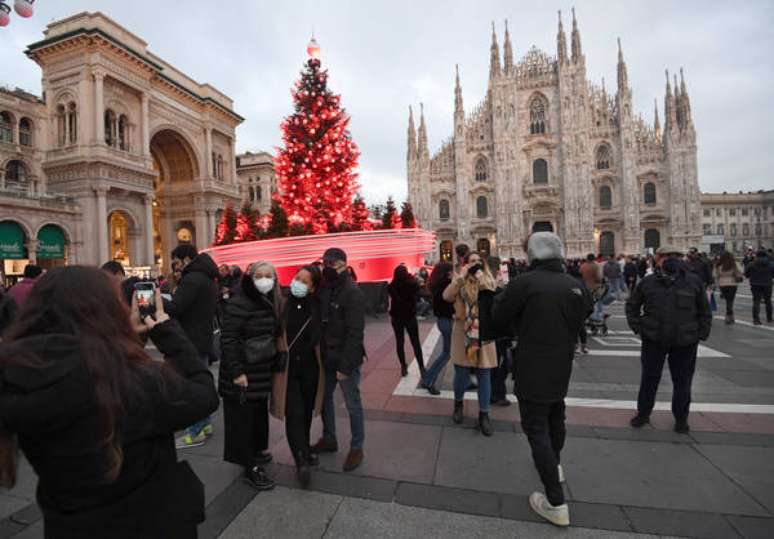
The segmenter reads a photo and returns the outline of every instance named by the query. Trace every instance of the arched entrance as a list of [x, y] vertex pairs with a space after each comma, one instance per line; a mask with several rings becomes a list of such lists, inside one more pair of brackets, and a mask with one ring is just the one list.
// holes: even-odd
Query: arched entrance
[[660, 247], [660, 234], [659, 230], [655, 229], [646, 229], [644, 235], [644, 244], [646, 249], [653, 249], [653, 252]]
[[111, 212], [108, 218], [109, 242], [109, 250], [110, 260], [114, 260], [119, 262], [125, 266], [131, 266], [133, 261], [134, 246], [133, 241], [134, 224], [130, 216], [126, 213], [120, 210], [116, 210]]
[[[176, 236], [179, 228], [179, 220], [173, 220], [170, 205], [166, 200], [179, 185], [192, 183], [194, 179], [199, 177], [199, 170], [197, 156], [191, 145], [185, 137], [175, 130], [168, 128], [157, 132], [151, 137], [150, 148], [154, 170], [157, 175], [154, 181], [153, 220], [154, 256], [156, 264], [162, 265], [169, 253], [179, 242]], [[193, 199], [186, 205], [190, 208], [180, 208], [180, 194], [175, 196], [175, 211], [190, 209], [189, 219], [193, 222]], [[185, 227], [190, 230], [190, 242], [196, 244], [196, 231], [191, 221]]]
[[476, 246], [476, 250], [485, 258], [489, 257], [491, 253], [491, 248], [490, 241], [486, 238], [478, 238]]
[[67, 238], [65, 232], [60, 226], [53, 224], [47, 224], [39, 229], [37, 235], [37, 246], [36, 257], [39, 265], [45, 269], [52, 269], [52, 268], [66, 265], [67, 261]]
[[615, 237], [613, 232], [609, 231], [605, 231], [600, 234], [599, 250], [600, 254], [607, 257], [615, 255]]
[[440, 247], [440, 260], [446, 262], [453, 262], [453, 242], [450, 240], [445, 240], [440, 243], [439, 249]]
[[532, 227], [532, 232], [553, 232], [553, 224], [549, 221], [536, 221]]
[[0, 221], [0, 261], [2, 261], [2, 275], [6, 284], [12, 284], [21, 275], [28, 260], [28, 252], [27, 247], [28, 237], [24, 227], [15, 221], [8, 220]]

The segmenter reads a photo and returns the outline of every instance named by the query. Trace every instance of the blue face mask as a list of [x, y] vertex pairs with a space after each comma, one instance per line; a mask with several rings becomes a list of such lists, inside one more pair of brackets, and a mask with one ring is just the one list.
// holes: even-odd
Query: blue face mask
[[295, 297], [300, 299], [307, 296], [309, 291], [308, 286], [304, 283], [298, 280], [293, 280], [290, 287], [291, 294]]

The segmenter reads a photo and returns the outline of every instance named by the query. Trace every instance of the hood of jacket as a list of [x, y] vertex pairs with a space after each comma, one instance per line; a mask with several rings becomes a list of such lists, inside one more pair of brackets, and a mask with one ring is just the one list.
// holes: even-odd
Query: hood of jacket
[[63, 422], [83, 415], [92, 405], [93, 395], [84, 389], [88, 375], [81, 356], [81, 348], [75, 337], [62, 334], [51, 334], [24, 338], [0, 345], [0, 356], [6, 358], [28, 356], [37, 360], [34, 365], [7, 364], [0, 368], [0, 431], [4, 425], [11, 425], [14, 431], [20, 426], [26, 430], [49, 427], [55, 428]]
[[200, 253], [183, 269], [182, 274], [185, 275], [188, 273], [197, 272], [202, 273], [210, 279], [215, 279], [219, 277], [219, 272], [217, 266], [208, 253]]

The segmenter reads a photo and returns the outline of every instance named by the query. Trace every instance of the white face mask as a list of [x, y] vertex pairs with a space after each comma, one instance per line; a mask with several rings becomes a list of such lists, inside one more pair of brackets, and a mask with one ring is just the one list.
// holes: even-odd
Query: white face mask
[[260, 277], [262, 278], [254, 278], [253, 280], [256, 287], [258, 291], [262, 294], [266, 294], [272, 290], [274, 286], [274, 278]]

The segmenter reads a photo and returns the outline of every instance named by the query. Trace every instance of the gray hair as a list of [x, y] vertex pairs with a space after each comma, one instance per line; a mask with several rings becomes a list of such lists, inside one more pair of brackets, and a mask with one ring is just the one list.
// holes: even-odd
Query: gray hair
[[527, 253], [530, 262], [537, 260], [564, 259], [565, 257], [562, 242], [558, 235], [552, 232], [536, 232], [531, 235], [528, 242]]

